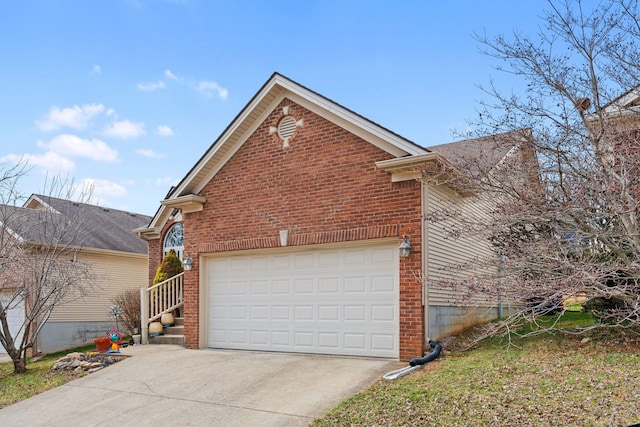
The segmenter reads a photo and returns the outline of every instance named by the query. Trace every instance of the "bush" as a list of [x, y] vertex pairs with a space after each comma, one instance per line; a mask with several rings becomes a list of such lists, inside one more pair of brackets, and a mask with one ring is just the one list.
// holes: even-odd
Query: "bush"
[[177, 256], [175, 251], [172, 249], [166, 254], [156, 272], [153, 282], [154, 285], [164, 281], [178, 274], [183, 272], [182, 262], [180, 260]]
[[134, 334], [134, 330], [140, 333], [141, 329], [141, 314], [140, 291], [136, 289], [128, 289], [130, 290], [123, 291], [112, 299], [112, 303], [121, 307], [123, 311], [121, 318], [122, 322], [129, 332], [130, 334]]

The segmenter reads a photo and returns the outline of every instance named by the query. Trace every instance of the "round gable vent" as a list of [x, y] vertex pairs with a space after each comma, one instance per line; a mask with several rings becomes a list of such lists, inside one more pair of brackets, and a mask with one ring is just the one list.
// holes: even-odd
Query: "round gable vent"
[[279, 122], [277, 128], [277, 134], [282, 140], [287, 141], [292, 137], [296, 130], [297, 125], [294, 117], [290, 115], [285, 115]]

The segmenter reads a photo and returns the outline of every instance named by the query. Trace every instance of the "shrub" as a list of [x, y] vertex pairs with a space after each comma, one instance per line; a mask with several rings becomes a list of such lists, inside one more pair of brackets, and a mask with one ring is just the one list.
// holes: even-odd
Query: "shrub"
[[112, 299], [112, 303], [121, 307], [123, 311], [121, 316], [122, 322], [131, 335], [137, 330], [139, 334], [141, 330], [141, 314], [140, 291], [136, 289], [130, 289], [121, 292]]
[[162, 261], [156, 272], [153, 282], [154, 285], [164, 281], [182, 272], [183, 272], [182, 262], [180, 260], [177, 256], [175, 251], [172, 248], [165, 256]]

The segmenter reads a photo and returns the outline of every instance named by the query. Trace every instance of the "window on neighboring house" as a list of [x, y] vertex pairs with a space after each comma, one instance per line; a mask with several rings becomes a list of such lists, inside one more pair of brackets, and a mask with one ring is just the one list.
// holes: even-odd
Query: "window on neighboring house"
[[175, 251], [179, 259], [183, 260], [184, 247], [183, 228], [183, 223], [176, 223], [169, 229], [165, 237], [163, 249], [163, 257], [172, 249]]

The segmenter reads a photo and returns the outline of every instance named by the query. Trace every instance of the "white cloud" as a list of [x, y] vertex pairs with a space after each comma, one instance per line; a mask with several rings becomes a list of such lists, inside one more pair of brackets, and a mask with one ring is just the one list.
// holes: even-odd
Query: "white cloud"
[[138, 83], [137, 87], [138, 87], [139, 90], [144, 91], [153, 91], [164, 88], [165, 87], [165, 83], [163, 81], [159, 80], [158, 82], [154, 83]]
[[101, 74], [101, 66], [96, 64], [94, 64], [92, 68], [92, 72], [95, 74]]
[[52, 151], [50, 151], [42, 155], [25, 153], [24, 155], [9, 154], [0, 158], [0, 162], [7, 162], [15, 164], [26, 162], [27, 166], [36, 166], [40, 168], [45, 172], [50, 172], [54, 173], [71, 171], [75, 169], [75, 163], [71, 160]]
[[167, 69], [166, 69], [164, 73], [164, 75], [168, 78], [179, 82], [181, 79], [176, 76], [171, 70]]
[[206, 96], [211, 97], [215, 94], [223, 100], [226, 100], [228, 96], [228, 90], [220, 86], [216, 82], [208, 81], [200, 81], [197, 87], [198, 91]]
[[63, 127], [69, 127], [75, 129], [85, 129], [92, 118], [103, 112], [105, 107], [101, 104], [94, 103], [81, 106], [75, 105], [72, 107], [60, 109], [58, 106], [52, 106], [48, 114], [44, 120], [38, 120], [34, 123], [43, 131], [50, 131], [59, 129]]
[[112, 123], [111, 125], [104, 129], [102, 133], [107, 136], [119, 138], [135, 138], [146, 134], [144, 122], [132, 122], [128, 120], [123, 120], [116, 122]]
[[127, 189], [123, 186], [119, 184], [106, 180], [102, 179], [86, 178], [81, 183], [83, 188], [91, 191], [92, 196], [95, 197], [103, 196], [118, 197], [126, 196], [128, 193]]
[[136, 150], [136, 153], [145, 157], [158, 159], [166, 157], [166, 154], [160, 153], [158, 153], [151, 149], [140, 149]]
[[157, 186], [178, 185], [176, 184], [178, 183], [176, 179], [170, 176], [166, 176], [168, 177], [159, 178], [154, 181], [154, 184]]
[[40, 147], [46, 148], [55, 153], [67, 156], [78, 157], [84, 157], [101, 161], [113, 162], [118, 161], [118, 152], [110, 147], [104, 142], [98, 139], [94, 139], [90, 140], [81, 138], [77, 136], [69, 134], [63, 134], [57, 136], [47, 143], [40, 141], [36, 144]]
[[159, 125], [157, 128], [157, 134], [161, 136], [170, 136], [174, 135], [174, 130], [173, 132], [172, 128], [167, 125]]

